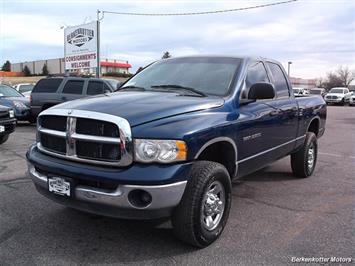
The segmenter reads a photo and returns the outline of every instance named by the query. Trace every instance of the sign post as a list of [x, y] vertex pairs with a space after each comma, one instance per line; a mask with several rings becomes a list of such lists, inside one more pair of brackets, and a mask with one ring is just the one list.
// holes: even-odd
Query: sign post
[[100, 12], [101, 11], [97, 10], [97, 62], [96, 77], [99, 78], [101, 74], [100, 57], [100, 20], [99, 16]]
[[97, 69], [96, 74], [99, 77], [99, 54], [98, 45], [99, 39], [98, 35], [99, 21], [95, 21], [90, 23], [65, 28], [64, 32], [65, 40], [65, 71], [74, 70]]

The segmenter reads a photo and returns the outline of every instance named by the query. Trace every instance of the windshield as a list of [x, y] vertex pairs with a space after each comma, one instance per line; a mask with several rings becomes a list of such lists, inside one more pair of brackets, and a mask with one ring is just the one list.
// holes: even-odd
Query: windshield
[[14, 89], [8, 86], [4, 85], [0, 85], [0, 96], [7, 97], [23, 97], [23, 95], [22, 95]]
[[338, 93], [342, 94], [345, 92], [343, 91], [345, 90], [341, 89], [334, 88], [330, 90], [330, 93]]
[[24, 92], [32, 91], [33, 87], [34, 87], [34, 85], [28, 84], [29, 85], [25, 84], [27, 85], [20, 85], [19, 90], [19, 92], [23, 93]]
[[190, 57], [188, 58], [180, 58], [164, 60], [155, 63], [143, 70], [126, 83], [121, 89], [128, 87], [133, 87], [140, 88], [144, 90], [157, 90], [162, 91], [167, 90], [192, 89], [203, 94], [217, 95], [222, 96], [227, 94], [233, 78], [241, 61], [240, 59], [223, 57]]

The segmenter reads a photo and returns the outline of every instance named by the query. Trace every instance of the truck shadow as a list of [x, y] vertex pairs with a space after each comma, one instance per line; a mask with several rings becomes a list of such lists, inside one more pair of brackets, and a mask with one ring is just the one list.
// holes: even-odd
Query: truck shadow
[[[38, 246], [46, 246], [51, 247], [47, 251], [41, 248], [37, 252], [52, 253], [52, 248], [55, 248], [55, 259], [67, 257], [68, 263], [87, 264], [85, 263], [99, 264], [104, 262], [113, 264], [126, 263], [149, 264], [176, 264], [174, 257], [183, 254], [186, 256], [194, 256], [194, 254], [204, 254], [209, 252], [210, 248], [214, 249], [218, 245], [218, 241], [224, 241], [223, 236], [214, 244], [202, 251], [181, 242], [174, 237], [170, 221], [166, 219], [145, 221], [125, 220], [104, 217], [85, 213], [67, 208], [57, 205], [53, 205], [53, 208], [48, 208], [49, 212], [45, 217], [45, 221], [41, 221], [42, 225], [35, 229], [41, 234], [46, 236]], [[233, 200], [248, 199], [258, 199], [259, 195], [256, 191], [259, 185], [255, 183], [251, 184], [248, 182], [261, 182], [274, 182], [297, 179], [290, 173], [284, 172], [277, 172], [267, 167], [257, 172], [242, 178], [233, 184], [233, 188], [232, 192]], [[232, 207], [234, 213], [242, 212], [241, 206], [236, 205]]]

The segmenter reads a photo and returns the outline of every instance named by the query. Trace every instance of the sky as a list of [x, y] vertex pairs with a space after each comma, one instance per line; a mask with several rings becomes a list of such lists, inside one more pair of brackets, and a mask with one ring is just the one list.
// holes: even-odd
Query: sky
[[[101, 57], [113, 59], [128, 60], [132, 67], [131, 72], [135, 72], [138, 68], [161, 58], [165, 51], [169, 51], [172, 56], [205, 55], [262, 56], [278, 60], [287, 68], [287, 62], [291, 61], [291, 76], [305, 78], [318, 78], [342, 65], [355, 69], [355, 0], [300, 0], [292, 3], [250, 10], [210, 15], [154, 17], [105, 14], [101, 24]], [[96, 10], [149, 13], [159, 13], [194, 12], [237, 8], [277, 2], [282, 0], [198, 1], [114, 1], [66, 0], [58, 1], [0, 0], [0, 64], [8, 60], [13, 63], [27, 61], [63, 57], [64, 47], [64, 35], [62, 27], [81, 24], [96, 19]]]

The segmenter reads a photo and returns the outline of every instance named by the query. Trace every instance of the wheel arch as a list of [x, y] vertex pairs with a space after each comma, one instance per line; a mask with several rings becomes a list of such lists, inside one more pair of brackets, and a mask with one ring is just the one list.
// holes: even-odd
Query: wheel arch
[[312, 118], [308, 124], [306, 132], [312, 132], [318, 137], [320, 126], [320, 117], [318, 116], [314, 116], [316, 117]]
[[[203, 145], [195, 155], [194, 160], [208, 160], [220, 163], [225, 166], [228, 171], [231, 178], [236, 176], [238, 169], [237, 164], [238, 152], [237, 147], [235, 143], [231, 138], [227, 137], [218, 137], [210, 140]], [[223, 150], [223, 153], [220, 152]]]

